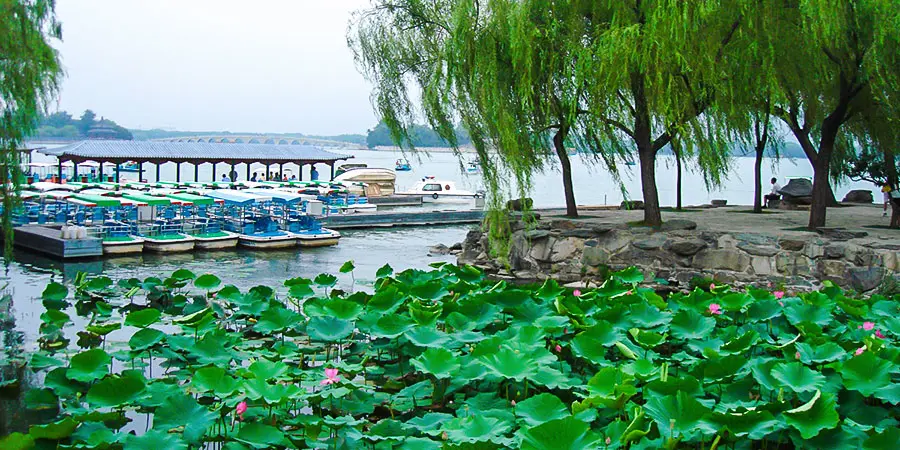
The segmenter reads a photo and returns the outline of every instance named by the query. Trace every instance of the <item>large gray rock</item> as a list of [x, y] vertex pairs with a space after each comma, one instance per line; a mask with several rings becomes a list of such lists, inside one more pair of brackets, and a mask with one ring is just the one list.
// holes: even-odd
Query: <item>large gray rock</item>
[[674, 253], [681, 256], [692, 256], [707, 247], [708, 244], [704, 241], [699, 239], [688, 239], [686, 240], [680, 240], [670, 243], [669, 249]]
[[583, 240], [576, 238], [567, 238], [557, 241], [553, 246], [550, 261], [555, 263], [569, 260], [578, 252], [584, 249], [584, 244]]
[[779, 253], [780, 250], [774, 247], [765, 245], [757, 245], [745, 242], [741, 242], [736, 247], [740, 249], [750, 254], [750, 255], [759, 256], [769, 257], [774, 256]]
[[435, 256], [442, 255], [446, 255], [450, 253], [450, 248], [443, 244], [439, 244], [432, 246], [429, 250], [429, 255]]
[[849, 203], [870, 204], [874, 202], [872, 191], [868, 190], [852, 190], [846, 194], [842, 201], [845, 203]]
[[580, 223], [572, 220], [564, 219], [557, 219], [551, 221], [551, 229], [556, 230], [573, 230], [581, 227]]
[[664, 246], [666, 242], [666, 237], [663, 235], [654, 235], [646, 239], [637, 240], [631, 244], [638, 249], [647, 250], [656, 250]]
[[620, 210], [644, 210], [644, 202], [640, 200], [633, 200], [631, 201], [623, 201], [620, 206]]
[[507, 209], [511, 211], [516, 211], [531, 210], [533, 207], [533, 199], [525, 197], [527, 198], [522, 198], [510, 200], [507, 203]]
[[582, 259], [583, 264], [587, 266], [597, 266], [608, 263], [610, 256], [609, 252], [602, 248], [596, 247], [585, 247]]
[[572, 237], [584, 239], [589, 239], [595, 237], [596, 233], [591, 229], [583, 228], [578, 229], [563, 231], [560, 235], [563, 237]]
[[867, 268], [853, 268], [849, 270], [849, 277], [851, 286], [858, 291], [865, 292], [875, 289], [882, 281], [884, 277], [884, 269], [880, 267], [871, 267]]
[[855, 231], [840, 227], [821, 227], [816, 229], [817, 232], [826, 238], [837, 241], [844, 241], [852, 239], [866, 237], [869, 233], [862, 231]]
[[684, 219], [672, 219], [663, 223], [661, 230], [664, 231], [689, 230], [695, 230], [697, 226], [696, 222]]
[[794, 204], [811, 204], [813, 185], [810, 180], [803, 178], [796, 178], [790, 180], [779, 192], [783, 197], [783, 202]]
[[780, 247], [785, 250], [792, 251], [799, 251], [803, 249], [806, 244], [806, 240], [798, 239], [784, 238], [779, 241]]
[[524, 233], [525, 238], [532, 240], [538, 240], [550, 236], [550, 232], [548, 230], [536, 229], [535, 230], [531, 230]]
[[721, 270], [728, 270], [740, 272], [746, 271], [749, 267], [751, 263], [751, 258], [741, 251], [732, 249], [705, 249], [694, 256], [692, 262], [692, 266], [699, 269], [703, 269], [712, 270], [716, 269]]

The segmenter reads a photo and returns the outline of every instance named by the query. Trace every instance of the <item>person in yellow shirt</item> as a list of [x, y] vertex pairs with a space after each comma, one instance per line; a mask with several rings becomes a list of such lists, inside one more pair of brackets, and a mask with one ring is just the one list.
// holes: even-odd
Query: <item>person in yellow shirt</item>
[[887, 210], [890, 203], [891, 199], [890, 193], [892, 190], [889, 184], [885, 183], [882, 187], [881, 191], [883, 194], [883, 203], [884, 201], [883, 210], [883, 217], [887, 217]]

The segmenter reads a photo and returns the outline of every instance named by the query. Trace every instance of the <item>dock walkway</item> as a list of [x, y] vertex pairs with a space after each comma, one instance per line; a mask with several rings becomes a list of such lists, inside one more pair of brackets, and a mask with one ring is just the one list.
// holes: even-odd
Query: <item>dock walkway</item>
[[19, 247], [38, 252], [62, 259], [102, 256], [103, 252], [102, 240], [98, 238], [70, 239], [63, 239], [60, 235], [61, 229], [42, 225], [27, 225], [14, 228], [14, 244]]

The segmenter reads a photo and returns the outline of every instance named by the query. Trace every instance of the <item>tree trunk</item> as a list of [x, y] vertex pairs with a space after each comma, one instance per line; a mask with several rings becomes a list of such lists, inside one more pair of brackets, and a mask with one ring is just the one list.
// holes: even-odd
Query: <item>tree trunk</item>
[[762, 198], [762, 189], [761, 168], [764, 152], [764, 147], [760, 148], [759, 142], [757, 142], [754, 172], [755, 188], [753, 212], [761, 214], [763, 205]]
[[639, 156], [644, 206], [644, 224], [653, 227], [660, 227], [662, 223], [658, 194], [655, 176], [655, 166], [657, 151], [653, 146], [649, 107], [646, 97], [643, 74], [631, 73], [631, 88], [634, 101], [634, 116], [635, 122], [633, 130], [635, 142]]
[[812, 203], [810, 209], [808, 228], [812, 230], [826, 225], [827, 208], [835, 203], [834, 195], [830, 185], [830, 166], [836, 138], [843, 115], [843, 111], [840, 107], [823, 121], [822, 136], [816, 160], [813, 165], [814, 175], [813, 180]]
[[675, 155], [676, 161], [676, 210], [681, 211], [682, 209], [682, 161], [680, 151], [673, 146], [673, 151]]
[[562, 125], [553, 138], [554, 146], [561, 163], [566, 205], [566, 217], [577, 218], [578, 216], [577, 205], [575, 199], [573, 185], [571, 166], [568, 154], [565, 147], [565, 139], [569, 130], [567, 125]]
[[[895, 189], [900, 188], [898, 184], [898, 175], [895, 156], [892, 148], [885, 146], [883, 150], [885, 166], [888, 184]], [[895, 201], [890, 201], [891, 211], [891, 219], [889, 227], [895, 229], [900, 228], [900, 204]]]

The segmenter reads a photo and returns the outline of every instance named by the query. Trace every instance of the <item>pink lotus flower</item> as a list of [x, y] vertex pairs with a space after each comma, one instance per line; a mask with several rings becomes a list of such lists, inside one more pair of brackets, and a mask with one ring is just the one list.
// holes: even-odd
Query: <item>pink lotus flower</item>
[[628, 290], [626, 293], [626, 295], [633, 295], [633, 291], [632, 290]]
[[858, 356], [865, 352], [867, 348], [866, 346], [863, 346], [859, 348], [854, 352], [855, 356]]
[[610, 445], [611, 443], [611, 439], [608, 435], [605, 439], [605, 443], [606, 445]]
[[721, 307], [718, 303], [713, 303], [709, 305], [709, 310], [710, 314], [717, 315], [721, 315], [722, 313]]
[[564, 334], [568, 334], [568, 329], [566, 328], [568, 327], [564, 328]]
[[879, 331], [881, 330], [876, 330], [875, 332], [875, 336], [880, 339], [885, 339], [885, 336]]
[[236, 406], [235, 411], [236, 415], [237, 414], [239, 420], [243, 421], [243, 414], [247, 411], [248, 407], [246, 401], [242, 401]]
[[516, 406], [516, 402], [515, 400], [511, 400], [511, 406], [515, 407]]
[[868, 321], [863, 323], [862, 328], [863, 329], [866, 331], [871, 331], [874, 327], [875, 324], [872, 322], [868, 322]]
[[783, 298], [785, 293], [782, 291], [775, 291], [773, 294], [777, 300], [778, 298], [779, 300]]
[[575, 289], [573, 293], [574, 296], [578, 297], [582, 294], [580, 290], [576, 289]]
[[709, 287], [709, 290], [714, 290], [716, 287], [715, 283], [711, 283]]
[[799, 351], [795, 353], [795, 359], [798, 359], [798, 361], [801, 357], [801, 355]]
[[555, 347], [555, 351], [558, 353], [559, 353], [563, 350], [562, 349], [561, 345], [557, 344]]
[[327, 378], [321, 381], [320, 385], [330, 385], [338, 382], [339, 380], [338, 373], [338, 369], [330, 368], [325, 368], [325, 374]]

